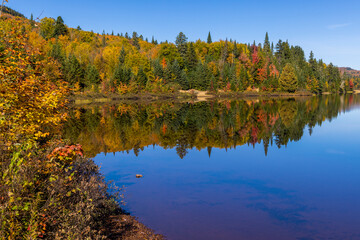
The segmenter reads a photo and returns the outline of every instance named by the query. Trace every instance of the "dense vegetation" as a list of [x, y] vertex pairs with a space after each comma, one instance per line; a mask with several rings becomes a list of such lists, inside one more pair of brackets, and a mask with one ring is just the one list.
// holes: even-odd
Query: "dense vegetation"
[[[68, 93], [68, 84], [61, 79], [61, 65], [41, 50], [37, 44], [42, 44], [37, 35], [28, 30], [32, 27], [28, 21], [23, 19], [13, 19], [6, 17], [0, 20], [0, 239], [106, 239], [110, 233], [107, 227], [109, 217], [122, 213], [116, 197], [109, 195], [107, 186], [96, 165], [90, 160], [83, 157], [82, 148], [78, 145], [66, 145], [66, 141], [60, 139], [58, 131], [61, 122], [67, 118], [64, 109], [66, 103], [65, 99]], [[159, 239], [151, 233], [142, 230], [142, 235], [148, 239]], [[129, 228], [134, 229], [129, 220]], [[122, 233], [126, 235], [129, 231]]]
[[[359, 87], [359, 80], [340, 74], [339, 69], [331, 64], [325, 64], [322, 60], [315, 59], [312, 51], [307, 61], [302, 47], [290, 45], [287, 41], [280, 40], [275, 44], [270, 41], [267, 32], [263, 44], [245, 44], [230, 40], [221, 40], [213, 43], [210, 32], [206, 41], [189, 42], [185, 34], [181, 32], [175, 39], [175, 43], [167, 42], [158, 43], [153, 37], [151, 41], [133, 31], [131, 37], [128, 33], [122, 34], [99, 34], [92, 32], [84, 31], [79, 27], [75, 29], [66, 27], [62, 18], [58, 16], [57, 20], [50, 18], [43, 18], [39, 23], [31, 19], [23, 22], [23, 30], [28, 34], [32, 44], [46, 54], [59, 63], [62, 76], [76, 92], [92, 91], [105, 93], [114, 92], [121, 94], [131, 92], [172, 92], [181, 89], [185, 90], [192, 89], [214, 91], [264, 91], [268, 92], [279, 91], [291, 92], [298, 91], [310, 91], [314, 93], [346, 91]], [[291, 70], [291, 74], [282, 74], [286, 67]]]
[[74, 108], [69, 114], [69, 120], [65, 123], [63, 132], [65, 138], [71, 139], [72, 142], [81, 143], [87, 156], [95, 156], [99, 153], [104, 152], [133, 151], [137, 156], [145, 146], [158, 145], [165, 148], [176, 148], [178, 155], [183, 158], [189, 149], [195, 148], [200, 150], [206, 148], [210, 151], [212, 147], [221, 148], [231, 148], [247, 144], [263, 144], [266, 155], [270, 144], [276, 144], [279, 148], [287, 145], [289, 141], [299, 141], [304, 133], [304, 129], [308, 128], [310, 135], [315, 125], [321, 125], [324, 120], [336, 118], [340, 113], [360, 103], [360, 98], [356, 95], [350, 95], [342, 96], [331, 95], [302, 99], [285, 99], [209, 102], [202, 102], [194, 104], [152, 103], [147, 105], [134, 103], [102, 106], [93, 106]]
[[[112, 92], [122, 93], [147, 91], [152, 92], [165, 92], [186, 89], [240, 91], [259, 88], [263, 91], [295, 91], [308, 89], [314, 92], [348, 90], [356, 87], [357, 82], [342, 79], [337, 68], [314, 59], [313, 54], [307, 62], [302, 49], [281, 41], [274, 48], [266, 36], [265, 44], [241, 44], [231, 40], [212, 42], [210, 33], [207, 41], [188, 42], [186, 36], [181, 33], [177, 38], [175, 44], [167, 42], [158, 44], [154, 39], [150, 42], [136, 33], [121, 35], [97, 34], [67, 27], [60, 16], [56, 19], [44, 18], [39, 22], [26, 19], [20, 14], [6, 7], [0, 22], [0, 239], [100, 239], [108, 236], [104, 229], [104, 222], [114, 211], [119, 210], [114, 197], [107, 195], [107, 187], [93, 162], [83, 157], [80, 145], [68, 145], [60, 136], [60, 123], [66, 119], [64, 109], [69, 91], [78, 92], [86, 91], [107, 93]], [[249, 105], [229, 103], [226, 107], [196, 106], [188, 105], [179, 109], [164, 106], [168, 113], [155, 109], [151, 111], [124, 105], [116, 111], [109, 111], [109, 116], [93, 112], [86, 126], [82, 126], [85, 113], [76, 111], [70, 120], [65, 136], [77, 142], [77, 135], [81, 126], [92, 134], [104, 125], [116, 129], [114, 141], [121, 140], [125, 150], [134, 148], [137, 152], [150, 139], [140, 139], [139, 126], [147, 126], [141, 133], [161, 139], [163, 146], [177, 146], [180, 157], [184, 156], [188, 147], [194, 146], [194, 133], [199, 137], [207, 137], [215, 146], [223, 144], [215, 134], [222, 134], [231, 140], [225, 147], [248, 142], [254, 143], [271, 137], [272, 131], [285, 131], [279, 141], [281, 146], [291, 139], [298, 139], [299, 132], [288, 134], [294, 124], [306, 125], [298, 120], [301, 115], [321, 122], [325, 114], [313, 114], [313, 110], [321, 106], [316, 103], [297, 106], [293, 100]], [[280, 110], [273, 112], [268, 109], [269, 103]], [[239, 112], [245, 114], [253, 120], [241, 119]], [[216, 130], [216, 126], [226, 126], [220, 131]], [[339, 104], [335, 98], [330, 104]], [[231, 108], [236, 114], [227, 114]], [[157, 143], [157, 139], [147, 143]], [[258, 124], [254, 128], [252, 121]]]

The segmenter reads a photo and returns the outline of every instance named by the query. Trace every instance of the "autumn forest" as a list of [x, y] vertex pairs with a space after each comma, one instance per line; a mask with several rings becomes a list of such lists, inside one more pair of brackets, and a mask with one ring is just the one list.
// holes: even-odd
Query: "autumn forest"
[[[262, 144], [265, 157], [273, 147], [281, 148], [312, 134], [313, 128], [329, 122], [360, 104], [360, 98], [355, 94], [360, 88], [360, 76], [330, 63], [326, 63], [312, 52], [307, 56], [301, 46], [294, 46], [286, 40], [271, 41], [269, 32], [264, 33], [264, 42], [245, 43], [230, 38], [214, 41], [211, 32], [201, 40], [191, 41], [182, 31], [173, 39], [161, 42], [155, 36], [145, 37], [139, 33], [96, 32], [68, 26], [62, 17], [27, 18], [22, 14], [6, 6], [9, 0], [3, 0], [0, 12], [0, 239], [164, 239], [158, 234], [141, 224], [119, 205], [123, 202], [122, 189], [110, 187], [97, 164], [93, 158], [103, 153], [132, 152], [140, 159], [142, 150], [150, 146], [159, 146], [163, 150], [174, 149], [177, 158], [172, 164], [180, 164], [192, 149], [206, 150], [210, 158], [212, 148], [217, 148], [224, 158], [228, 149], [247, 145], [253, 147]], [[78, 98], [95, 99], [99, 96], [122, 96], [116, 99], [106, 99], [106, 104], [94, 103], [81, 105], [72, 100]], [[192, 95], [195, 90], [210, 94], [214, 98], [201, 101]], [[157, 96], [153, 99], [131, 99], [132, 96]], [[131, 181], [143, 178], [131, 173]], [[222, 158], [212, 162], [222, 166]], [[205, 202], [192, 199], [189, 204]], [[156, 98], [162, 94], [173, 97]], [[156, 175], [175, 177], [167, 173]], [[221, 209], [217, 213], [227, 213]], [[191, 215], [188, 219], [198, 219]], [[184, 93], [185, 98], [177, 97]], [[222, 206], [216, 203], [211, 207]]]

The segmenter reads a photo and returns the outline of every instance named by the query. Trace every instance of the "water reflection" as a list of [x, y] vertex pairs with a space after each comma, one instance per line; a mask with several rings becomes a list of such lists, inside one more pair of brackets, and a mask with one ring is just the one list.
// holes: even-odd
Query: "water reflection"
[[112, 152], [133, 151], [137, 157], [146, 146], [157, 145], [166, 149], [175, 148], [178, 156], [183, 159], [190, 149], [207, 149], [210, 158], [213, 148], [231, 149], [246, 144], [250, 145], [263, 144], [265, 156], [267, 155], [269, 146], [274, 144], [279, 148], [286, 145], [291, 141], [299, 141], [304, 134], [303, 130], [308, 130], [311, 136], [314, 127], [327, 120], [335, 119], [340, 113], [360, 105], [360, 99], [358, 95], [335, 96], [331, 95], [321, 97], [259, 100], [220, 101], [191, 103], [150, 103], [112, 104], [97, 106], [74, 107], [69, 113], [69, 118], [64, 127], [63, 133], [65, 137], [75, 143], [80, 143], [89, 157], [93, 157], [102, 152], [107, 153]]

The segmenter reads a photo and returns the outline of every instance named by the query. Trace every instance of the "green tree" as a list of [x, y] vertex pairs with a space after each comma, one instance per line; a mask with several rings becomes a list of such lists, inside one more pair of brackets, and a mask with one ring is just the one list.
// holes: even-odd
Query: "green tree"
[[176, 39], [175, 43], [182, 58], [183, 57], [184, 57], [186, 53], [187, 49], [187, 39], [188, 39], [184, 33], [182, 32], [180, 32], [176, 38]]
[[185, 64], [188, 70], [190, 71], [194, 70], [198, 62], [193, 43], [191, 42], [188, 46], [188, 48], [186, 54]]
[[131, 79], [131, 69], [126, 68], [124, 65], [118, 64], [116, 68], [115, 69], [112, 79], [112, 83], [113, 87], [121, 85], [120, 84], [120, 83], [128, 85]]
[[207, 43], [210, 44], [212, 43], [212, 39], [210, 31], [209, 31], [207, 39]]
[[101, 81], [99, 73], [95, 66], [91, 64], [89, 64], [86, 70], [85, 77], [85, 87], [90, 88], [92, 86], [97, 86]]
[[55, 26], [55, 20], [51, 18], [42, 18], [40, 22], [40, 34], [43, 38], [48, 39], [52, 37], [53, 37]]
[[295, 70], [291, 65], [292, 64], [286, 64], [286, 65], [283, 70], [279, 79], [279, 85], [281, 89], [281, 90], [289, 92], [294, 92], [297, 90], [298, 84], [298, 79], [296, 75]]
[[80, 64], [80, 63], [77, 58], [73, 55], [70, 55], [67, 60], [65, 64], [65, 77], [66, 81], [70, 83], [71, 86], [75, 86], [75, 84], [79, 84], [82, 89], [84, 86], [84, 71]]
[[271, 52], [271, 48], [269, 39], [268, 32], [266, 32], [266, 34], [264, 44], [264, 51], [266, 54], [270, 54]]
[[145, 87], [147, 83], [148, 79], [143, 69], [144, 68], [140, 68], [137, 75], [137, 81], [140, 87]]
[[55, 36], [55, 38], [59, 36], [68, 34], [68, 30], [64, 23], [64, 22], [61, 16], [59, 16], [56, 21], [55, 24], [53, 35], [54, 38]]

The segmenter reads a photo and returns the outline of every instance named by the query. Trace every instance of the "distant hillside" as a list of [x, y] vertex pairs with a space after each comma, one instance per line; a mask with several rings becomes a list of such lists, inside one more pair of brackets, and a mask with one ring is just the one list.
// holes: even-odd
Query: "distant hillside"
[[360, 77], [360, 72], [359, 70], [355, 70], [349, 67], [339, 67], [339, 69], [342, 75], [345, 73], [345, 74], [355, 77]]
[[26, 17], [22, 14], [8, 7], [4, 6], [3, 7], [3, 13], [11, 15], [17, 17], [21, 17], [25, 18]]

